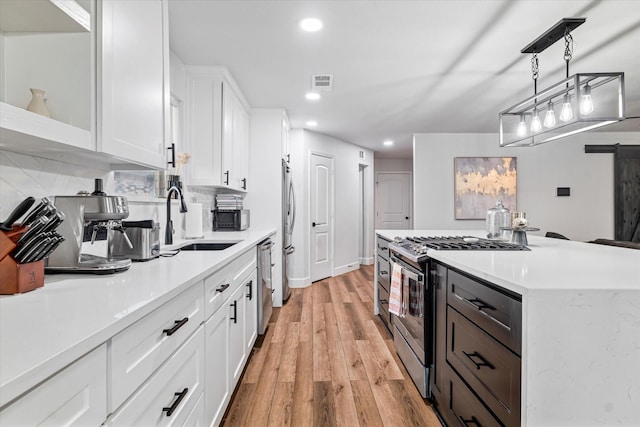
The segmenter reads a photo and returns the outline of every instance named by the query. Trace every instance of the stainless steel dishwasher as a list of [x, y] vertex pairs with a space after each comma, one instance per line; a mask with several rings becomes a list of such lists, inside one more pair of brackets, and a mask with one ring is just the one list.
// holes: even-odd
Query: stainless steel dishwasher
[[268, 323], [272, 313], [272, 295], [273, 291], [272, 284], [272, 249], [274, 244], [272, 240], [268, 238], [258, 245], [258, 275], [259, 285], [257, 290], [258, 294], [258, 331], [260, 335], [264, 335], [266, 331]]

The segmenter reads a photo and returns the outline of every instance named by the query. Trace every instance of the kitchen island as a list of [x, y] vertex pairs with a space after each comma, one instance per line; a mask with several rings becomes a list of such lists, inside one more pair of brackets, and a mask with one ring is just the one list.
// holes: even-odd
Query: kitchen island
[[[429, 250], [428, 257], [449, 268], [522, 299], [521, 366], [521, 426], [538, 426], [639, 425], [638, 409], [640, 405], [640, 251], [594, 244], [530, 236], [528, 238], [530, 251], [445, 251]], [[395, 236], [469, 236], [484, 237], [484, 232], [461, 230], [377, 230], [377, 235], [391, 241]]]
[[[113, 338], [135, 324], [139, 325], [168, 306], [169, 326], [159, 326], [159, 334], [150, 338], [150, 352], [163, 346], [168, 336], [186, 335], [179, 340], [194, 342], [194, 354], [203, 354], [200, 341], [205, 334], [199, 328], [210, 315], [223, 306], [225, 299], [215, 297], [233, 292], [236, 286], [241, 293], [245, 282], [248, 287], [241, 301], [257, 300], [251, 295], [256, 285], [256, 245], [276, 231], [274, 230], [248, 230], [243, 232], [209, 233], [197, 242], [235, 242], [234, 246], [218, 251], [183, 251], [172, 257], [162, 257], [145, 262], [133, 263], [128, 271], [109, 275], [63, 274], [46, 276], [44, 286], [28, 293], [0, 297], [0, 424], [7, 409], [24, 399], [23, 394], [39, 388], [41, 384], [84, 356], [109, 348], [109, 366], [104, 355], [97, 357], [104, 370], [102, 377], [109, 376], [114, 368], [112, 361], [119, 357], [113, 350], [115, 343]], [[247, 282], [233, 281], [235, 270], [226, 276], [217, 276], [232, 262]], [[178, 332], [186, 320], [171, 329], [175, 317], [182, 319], [181, 310], [186, 310], [185, 319], [195, 320]], [[165, 349], [163, 354], [154, 356], [155, 360], [150, 362], [155, 370], [172, 351]], [[100, 423], [124, 401], [124, 396], [117, 405], [109, 403]], [[162, 248], [162, 252], [185, 245], [189, 241], [176, 241], [174, 245]], [[107, 388], [98, 391], [98, 397], [105, 393], [104, 402], [118, 399], [107, 397]], [[202, 378], [198, 385], [202, 390]], [[108, 393], [115, 387], [112, 383]], [[173, 303], [181, 300], [180, 306]]]

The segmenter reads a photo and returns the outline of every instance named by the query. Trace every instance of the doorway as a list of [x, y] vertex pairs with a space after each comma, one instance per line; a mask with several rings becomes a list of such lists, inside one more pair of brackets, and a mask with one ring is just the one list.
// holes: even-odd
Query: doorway
[[376, 175], [376, 215], [375, 222], [376, 224], [375, 229], [411, 229], [413, 222], [411, 218], [412, 201], [411, 196], [412, 192], [411, 187], [411, 172], [378, 172]]
[[333, 268], [333, 218], [334, 212], [333, 203], [334, 199], [333, 166], [333, 157], [315, 153], [311, 153], [310, 160], [310, 215], [311, 225], [310, 246], [311, 264], [310, 269], [311, 281], [315, 282], [332, 276]]

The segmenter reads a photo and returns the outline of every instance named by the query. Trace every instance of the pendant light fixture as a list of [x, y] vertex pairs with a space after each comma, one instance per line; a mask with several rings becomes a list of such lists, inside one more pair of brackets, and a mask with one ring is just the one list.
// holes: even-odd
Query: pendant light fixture
[[[601, 73], [579, 73], [569, 77], [569, 63], [572, 57], [573, 43], [571, 31], [586, 21], [586, 18], [564, 18], [520, 51], [532, 54], [532, 73], [534, 81], [534, 95], [499, 113], [499, 126], [500, 146], [533, 146], [621, 121], [625, 119], [624, 76], [623, 72]], [[565, 42], [564, 58], [566, 65], [566, 78], [541, 91], [537, 91], [538, 65], [538, 54], [564, 37]], [[560, 113], [556, 120], [555, 105], [561, 104]], [[544, 114], [544, 120], [541, 124], [540, 114]], [[526, 121], [531, 121], [528, 127]]]

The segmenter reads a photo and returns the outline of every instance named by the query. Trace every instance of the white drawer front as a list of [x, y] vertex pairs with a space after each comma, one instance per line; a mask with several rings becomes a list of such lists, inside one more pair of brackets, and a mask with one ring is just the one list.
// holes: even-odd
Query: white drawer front
[[198, 400], [196, 404], [187, 419], [183, 424], [183, 427], [205, 427], [204, 406], [205, 398], [203, 393]]
[[187, 419], [191, 418], [192, 413], [203, 393], [204, 339], [203, 328], [200, 328], [169, 360], [159, 371], [118, 410], [110, 420], [110, 426], [183, 426]]
[[101, 425], [107, 417], [106, 399], [107, 381], [107, 355], [105, 343], [53, 376], [4, 409], [0, 413], [0, 426], [80, 426]]
[[205, 304], [205, 319], [207, 319], [212, 315], [227, 301], [229, 297], [238, 287], [247, 275], [251, 273], [251, 270], [256, 268], [257, 262], [256, 250], [251, 250], [241, 255], [226, 266], [204, 280]]
[[132, 325], [112, 338], [110, 355], [111, 363], [111, 390], [110, 411], [115, 410], [189, 337], [199, 326], [203, 320], [203, 311], [202, 284], [194, 286]]

